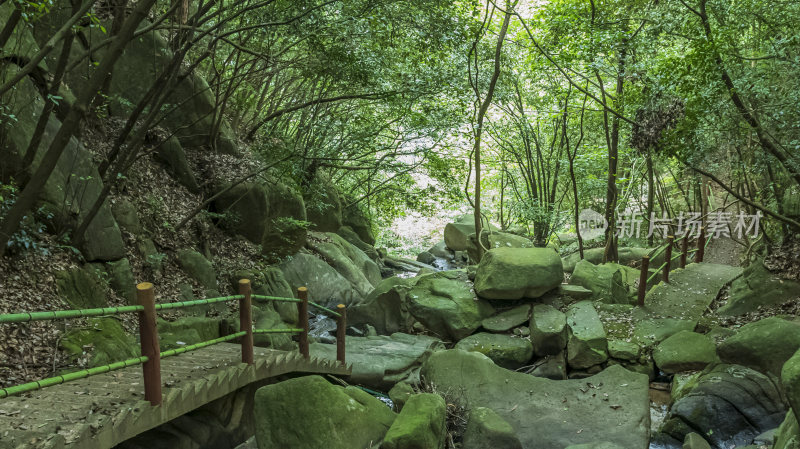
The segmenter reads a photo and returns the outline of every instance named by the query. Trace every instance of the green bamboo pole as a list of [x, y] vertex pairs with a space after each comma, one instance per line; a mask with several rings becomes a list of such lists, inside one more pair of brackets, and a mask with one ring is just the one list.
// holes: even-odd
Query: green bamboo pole
[[299, 333], [303, 331], [303, 329], [295, 328], [289, 329], [254, 329], [253, 332], [255, 334], [268, 334], [289, 333]]
[[337, 318], [341, 316], [339, 313], [320, 305], [311, 301], [308, 301], [309, 304], [317, 308], [327, 312], [329, 314]]
[[210, 304], [232, 301], [236, 300], [237, 301], [243, 298], [243, 295], [232, 295], [234, 296], [219, 297], [196, 300], [178, 302], [155, 304], [155, 310], [157, 311], [161, 310], [174, 309]]
[[279, 297], [263, 295], [253, 295], [250, 297], [254, 300], [268, 301], [291, 302], [301, 302], [301, 300], [296, 298]]
[[33, 312], [25, 312], [0, 315], [0, 323], [17, 323], [61, 319], [69, 319], [89, 317], [114, 315], [119, 314], [140, 312], [143, 308], [138, 305], [133, 306], [127, 306], [103, 308], [68, 310]]
[[138, 357], [106, 365], [100, 366], [65, 374], [11, 387], [0, 389], [0, 398], [4, 398], [10, 396], [25, 393], [43, 388], [89, 377], [95, 375], [118, 370], [124, 368], [141, 364], [149, 360], [147, 357]]
[[246, 331], [242, 331], [215, 339], [202, 342], [195, 344], [161, 352], [160, 354], [160, 358], [164, 358], [174, 356], [183, 353], [188, 352], [210, 346], [220, 343], [230, 341], [246, 335]]

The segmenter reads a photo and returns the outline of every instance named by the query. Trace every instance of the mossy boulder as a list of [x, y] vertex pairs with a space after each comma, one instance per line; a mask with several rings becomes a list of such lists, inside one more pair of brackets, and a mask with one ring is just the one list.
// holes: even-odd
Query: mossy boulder
[[[453, 251], [467, 251], [469, 243], [469, 236], [476, 234], [475, 223], [472, 215], [464, 215], [452, 223], [448, 223], [444, 229], [444, 240], [447, 247]], [[498, 231], [498, 229], [484, 220], [481, 225], [485, 229], [493, 231]]]
[[446, 432], [446, 405], [444, 400], [441, 396], [430, 393], [420, 393], [410, 397], [386, 434], [381, 449], [439, 449], [444, 447]]
[[707, 441], [700, 435], [694, 432], [687, 434], [683, 443], [682, 449], [711, 449], [711, 447]]
[[595, 265], [585, 259], [577, 263], [570, 279], [570, 284], [583, 287], [591, 291], [592, 295], [591, 299], [611, 304], [634, 304], [636, 300], [636, 292], [634, 288], [634, 283], [639, 274], [637, 270], [626, 266], [610, 263]]
[[[500, 231], [494, 231], [492, 232], [482, 232], [482, 245], [486, 250], [498, 248], [531, 248], [534, 246], [532, 241], [524, 237], [509, 233]], [[477, 239], [474, 233], [468, 236], [466, 250], [470, 259], [471, 263], [479, 263]]]
[[484, 407], [476, 407], [469, 411], [469, 416], [462, 439], [462, 449], [483, 449], [492, 448], [515, 449], [522, 449], [522, 445], [519, 439], [516, 435], [512, 426], [492, 409]]
[[56, 283], [56, 288], [59, 295], [72, 309], [97, 308], [109, 306], [105, 294], [107, 286], [95, 270], [90, 267], [74, 268], [57, 272], [55, 273]]
[[376, 286], [374, 290], [368, 295], [363, 302], [350, 308], [347, 313], [347, 318], [350, 325], [364, 326], [368, 324], [374, 326], [378, 334], [384, 335], [396, 332], [409, 332], [415, 320], [411, 315], [405, 302], [407, 293], [414, 281], [397, 277], [392, 277], [384, 280]]
[[183, 271], [202, 286], [208, 289], [217, 289], [217, 275], [212, 263], [199, 252], [192, 250], [182, 250], [177, 253], [177, 261]]
[[533, 354], [533, 347], [530, 341], [523, 338], [519, 338], [504, 334], [498, 334], [481, 332], [476, 334], [471, 335], [461, 340], [455, 345], [455, 349], [458, 349], [470, 352], [480, 352], [488, 357], [499, 366], [510, 369], [515, 369], [525, 365], [529, 362]]
[[415, 395], [416, 393], [413, 387], [409, 383], [405, 382], [399, 382], [389, 390], [388, 395], [394, 404], [395, 410], [400, 411], [404, 406], [411, 396]]
[[219, 321], [213, 318], [199, 317], [184, 317], [174, 321], [167, 321], [159, 318], [157, 321], [159, 336], [159, 340], [162, 350], [173, 349], [179, 347], [198, 343], [218, 338], [220, 337], [220, 326]]
[[367, 296], [381, 280], [380, 267], [362, 251], [337, 234], [331, 233], [321, 233], [311, 232], [308, 237], [307, 246], [319, 255], [351, 284], [354, 290], [358, 292], [361, 297]]
[[377, 263], [380, 263], [380, 257], [376, 249], [372, 245], [365, 242], [354, 231], [350, 226], [344, 225], [337, 230], [337, 234], [343, 238], [348, 242], [365, 253], [369, 258]]
[[777, 430], [775, 437], [775, 443], [772, 449], [800, 449], [800, 425], [794, 411], [790, 410], [787, 414], [784, 420]]
[[723, 362], [747, 366], [763, 373], [769, 373], [775, 376], [779, 376], [785, 362], [791, 358], [800, 347], [800, 323], [775, 317], [771, 317], [747, 324], [739, 329], [737, 333], [720, 344], [718, 348], [718, 353]]
[[119, 227], [123, 230], [137, 236], [145, 233], [144, 227], [143, 227], [139, 218], [136, 206], [130, 201], [124, 197], [116, 199], [112, 204], [111, 208], [114, 218], [118, 224]]
[[188, 162], [184, 151], [179, 140], [176, 136], [171, 136], [156, 149], [156, 153], [157, 159], [165, 165], [171, 176], [191, 192], [196, 193], [200, 193], [200, 187], [192, 170]]
[[374, 246], [376, 242], [373, 232], [372, 223], [370, 219], [364, 211], [359, 206], [354, 204], [342, 209], [342, 226], [348, 226], [359, 238], [359, 239], [368, 245]]
[[687, 331], [681, 331], [667, 338], [656, 347], [653, 353], [653, 358], [657, 366], [664, 372], [670, 374], [684, 371], [701, 370], [716, 360], [716, 347], [713, 341], [705, 335]]
[[441, 338], [459, 340], [469, 335], [479, 327], [483, 319], [493, 314], [494, 310], [491, 305], [481, 300], [477, 300], [466, 282], [466, 273], [458, 271], [444, 271], [420, 276], [407, 294], [408, 311], [428, 329]]
[[633, 362], [638, 360], [642, 349], [635, 343], [622, 340], [608, 340], [608, 348], [609, 356], [615, 359]]
[[789, 402], [793, 410], [800, 410], [800, 350], [798, 350], [783, 366], [781, 373], [781, 381]]
[[[647, 376], [631, 372], [619, 366], [613, 366], [590, 378], [578, 380], [551, 380], [511, 371], [497, 366], [483, 354], [456, 350], [435, 352], [423, 366], [421, 373], [428, 383], [435, 385], [440, 391], [457, 390], [470, 408], [485, 407], [493, 410], [510, 424], [523, 446], [540, 449], [562, 449], [572, 444], [581, 444], [599, 440], [613, 442], [624, 448], [646, 448], [649, 442], [650, 411], [648, 394], [649, 384]], [[587, 382], [595, 385], [596, 389], [587, 387]], [[610, 405], [622, 405], [615, 410]]]
[[474, 283], [475, 291], [479, 296], [489, 299], [497, 299], [514, 300], [524, 298], [537, 298], [560, 285], [563, 280], [563, 272], [560, 259], [555, 251], [545, 248], [498, 248], [490, 250], [486, 253], [478, 266]]
[[531, 334], [531, 340], [536, 355], [540, 356], [553, 355], [558, 354], [563, 351], [567, 344], [568, 335], [567, 326], [566, 315], [554, 307], [544, 304], [536, 304], [533, 308], [529, 327]]
[[[651, 248], [629, 247], [618, 247], [619, 265], [630, 266], [640, 261], [644, 256], [649, 254], [655, 250]], [[585, 250], [583, 259], [596, 265], [602, 264], [605, 248], [601, 247]], [[576, 252], [563, 259], [564, 272], [572, 272], [581, 259], [580, 254]], [[663, 252], [659, 255], [650, 261], [650, 265], [654, 267], [660, 266], [663, 262]]]
[[106, 271], [110, 287], [130, 304], [137, 304], [135, 281], [132, 269], [129, 261], [126, 257], [117, 261], [106, 263]]
[[570, 366], [579, 370], [603, 363], [608, 359], [608, 346], [606, 333], [597, 311], [590, 301], [581, 301], [570, 305], [566, 314], [568, 329], [567, 360]]
[[140, 348], [134, 336], [126, 332], [118, 320], [111, 318], [89, 318], [87, 326], [65, 332], [60, 342], [61, 348], [73, 359], [78, 359], [86, 354], [90, 355], [89, 366], [99, 366], [140, 356]]
[[487, 330], [491, 332], [498, 332], [500, 333], [509, 331], [514, 328], [528, 322], [531, 312], [531, 306], [527, 304], [515, 307], [514, 307], [487, 318], [482, 321], [482, 326]]
[[283, 261], [278, 267], [294, 292], [298, 287], [308, 287], [309, 297], [312, 301], [325, 305], [342, 303], [348, 305], [359, 304], [363, 299], [362, 293], [354, 288], [352, 284], [335, 269], [317, 256], [304, 252], [300, 252]]
[[696, 321], [670, 318], [654, 318], [650, 319], [645, 319], [635, 322], [632, 341], [641, 347], [645, 348], [654, 346], [669, 337], [681, 331], [693, 331], [696, 326]]
[[339, 228], [343, 225], [342, 203], [342, 199], [336, 186], [327, 175], [318, 174], [303, 195], [306, 206], [306, 211], [308, 219], [312, 224], [311, 229], [322, 232], [337, 232]]
[[[352, 387], [344, 388], [332, 385], [321, 376], [314, 375], [287, 380], [259, 388], [255, 395], [254, 410], [256, 439], [259, 449], [290, 448], [317, 449], [343, 449], [366, 448], [381, 441], [397, 417], [385, 404], [359, 389]], [[313, 400], [298, 400], [298, 398], [313, 398]]]
[[266, 254], [278, 258], [297, 252], [304, 245], [306, 237], [305, 221], [307, 217], [303, 198], [291, 188], [277, 181], [273, 181], [268, 184], [254, 183], [241, 183], [229, 189], [225, 186], [219, 186], [220, 195], [213, 201], [216, 211], [225, 215], [219, 222], [222, 227], [245, 238], [254, 243], [262, 246], [262, 251]]
[[[253, 293], [260, 295], [291, 298], [296, 297], [295, 292], [284, 276], [282, 271], [276, 267], [270, 267], [260, 273], [261, 274], [259, 282], [253, 286]], [[272, 307], [277, 311], [283, 321], [287, 323], [298, 323], [298, 311], [296, 303], [275, 301], [270, 303]]]
[[772, 273], [764, 266], [763, 261], [759, 260], [751, 264], [744, 270], [743, 275], [732, 282], [728, 302], [717, 311], [718, 315], [733, 316], [745, 314], [756, 310], [760, 307], [764, 307], [777, 305], [800, 296], [800, 282], [789, 279], [783, 279], [778, 275]]

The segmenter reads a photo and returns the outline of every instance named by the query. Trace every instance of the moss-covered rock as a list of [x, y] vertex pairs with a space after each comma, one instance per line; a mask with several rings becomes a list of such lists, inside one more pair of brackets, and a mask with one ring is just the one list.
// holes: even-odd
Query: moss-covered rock
[[90, 318], [87, 326], [65, 332], [60, 342], [61, 347], [73, 361], [86, 354], [90, 356], [89, 366], [99, 366], [140, 356], [140, 350], [139, 345], [133, 335], [127, 333], [119, 322], [113, 318]]
[[474, 283], [475, 291], [479, 296], [490, 299], [497, 299], [514, 300], [524, 298], [537, 298], [560, 285], [563, 280], [563, 273], [560, 259], [555, 251], [545, 248], [498, 248], [490, 250], [486, 253], [478, 266]]
[[106, 270], [110, 287], [130, 304], [137, 304], [135, 283], [136, 284], [130, 262], [126, 257], [117, 261], [106, 263]]
[[598, 314], [590, 301], [580, 301], [570, 306], [567, 312], [568, 337], [567, 350], [567, 360], [570, 366], [578, 369], [587, 368], [605, 362], [608, 358], [608, 346], [606, 333]]
[[217, 289], [217, 275], [211, 262], [198, 252], [193, 250], [182, 250], [177, 253], [177, 260], [182, 270], [192, 278], [203, 286], [208, 289]]
[[308, 247], [318, 254], [330, 265], [345, 278], [363, 298], [381, 281], [380, 267], [363, 252], [340, 236], [333, 233], [319, 233], [311, 232], [307, 243]]
[[220, 325], [218, 320], [213, 318], [199, 317], [184, 317], [174, 321], [166, 321], [159, 318], [157, 322], [160, 343], [162, 351], [165, 350], [215, 339], [220, 337]]
[[135, 235], [139, 235], [144, 234], [145, 230], [141, 223], [136, 206], [130, 201], [123, 197], [115, 200], [111, 206], [114, 219], [115, 219], [121, 229]]
[[[598, 265], [603, 263], [603, 256], [605, 249], [601, 247], [584, 250], [584, 259], [581, 259], [580, 254], [577, 252], [563, 259], [563, 263], [564, 271], [572, 273], [579, 261], [585, 260], [593, 264]], [[642, 257], [652, 252], [652, 248], [624, 247], [618, 248], [619, 265], [629, 266], [634, 263], [641, 261]], [[660, 255], [650, 261], [650, 265], [655, 267], [660, 266], [663, 262], [663, 251]]]
[[535, 353], [539, 356], [552, 355], [558, 354], [563, 351], [567, 344], [568, 331], [567, 333], [566, 315], [554, 307], [544, 304], [537, 304], [533, 307], [530, 324], [531, 339]]
[[684, 371], [701, 370], [716, 360], [716, 346], [710, 338], [704, 335], [687, 331], [681, 331], [667, 338], [656, 347], [653, 353], [653, 358], [657, 366], [664, 372], [669, 374]]
[[790, 279], [783, 279], [778, 275], [773, 274], [764, 266], [763, 261], [759, 260], [748, 266], [744, 271], [742, 276], [732, 282], [728, 302], [716, 312], [721, 315], [740, 315], [754, 311], [760, 307], [777, 305], [794, 298], [800, 297], [800, 283]]
[[608, 348], [609, 356], [616, 359], [633, 362], [638, 360], [642, 349], [635, 343], [622, 340], [608, 340]]
[[303, 199], [296, 191], [276, 180], [267, 185], [258, 183], [241, 183], [229, 189], [225, 186], [220, 186], [219, 191], [223, 192], [214, 200], [214, 207], [220, 213], [226, 214], [219, 224], [226, 229], [242, 236], [254, 243], [262, 246], [262, 251], [266, 254], [278, 258], [295, 253], [304, 245], [306, 237], [306, 222], [307, 216]]
[[707, 441], [700, 435], [694, 432], [692, 432], [685, 437], [683, 445], [683, 449], [711, 449], [711, 447]]
[[747, 324], [739, 329], [736, 334], [726, 339], [718, 348], [718, 354], [724, 362], [744, 365], [761, 372], [779, 376], [785, 362], [791, 358], [800, 347], [800, 323], [775, 317], [771, 317]]
[[794, 411], [790, 409], [775, 435], [775, 443], [772, 449], [800, 449], [800, 425]]
[[405, 404], [412, 395], [416, 394], [413, 387], [409, 383], [405, 382], [399, 382], [389, 390], [388, 395], [392, 401], [394, 405], [395, 410], [401, 411]]
[[[284, 276], [282, 271], [276, 267], [271, 267], [261, 272], [259, 283], [254, 285], [253, 290], [254, 294], [269, 296], [292, 298], [296, 297], [295, 292]], [[283, 321], [287, 323], [298, 323], [298, 311], [296, 303], [275, 301], [271, 303], [272, 307], [280, 316]]]
[[438, 449], [443, 448], [446, 434], [445, 420], [446, 416], [446, 405], [444, 399], [439, 395], [428, 393], [420, 393], [410, 397], [386, 434], [381, 449]]
[[342, 226], [346, 226], [352, 230], [358, 237], [362, 241], [368, 245], [374, 246], [376, 242], [373, 232], [371, 220], [363, 210], [356, 205], [342, 208]]
[[781, 381], [789, 402], [793, 410], [800, 410], [800, 350], [798, 350], [783, 366], [781, 373]]
[[595, 265], [586, 260], [582, 260], [576, 265], [569, 282], [573, 285], [584, 287], [592, 292], [592, 299], [611, 304], [634, 304], [636, 300], [636, 292], [633, 286], [635, 281], [638, 277], [638, 271], [626, 266], [610, 263]]
[[479, 352], [487, 356], [499, 366], [510, 369], [515, 369], [525, 365], [530, 361], [533, 353], [533, 348], [531, 343], [528, 339], [514, 337], [504, 334], [497, 334], [481, 332], [464, 338], [455, 345], [455, 349], [473, 352]]
[[470, 410], [469, 416], [462, 440], [463, 449], [481, 449], [492, 448], [515, 449], [522, 449], [522, 445], [518, 438], [515, 434], [512, 426], [493, 410], [485, 407], [476, 407]]
[[486, 318], [482, 322], [482, 326], [487, 330], [491, 332], [506, 332], [527, 322], [529, 319], [531, 312], [531, 307], [528, 303], [520, 306], [514, 307], [508, 310], [501, 312], [496, 315]]
[[307, 287], [309, 292], [309, 299], [321, 304], [338, 303], [349, 305], [360, 303], [363, 299], [362, 294], [354, 288], [352, 284], [336, 270], [320, 258], [311, 254], [301, 252], [290, 257], [278, 266], [287, 281], [295, 292], [298, 287]]
[[73, 268], [55, 273], [56, 282], [56, 286], [59, 296], [74, 309], [107, 307], [108, 303], [105, 294], [106, 288], [106, 284], [98, 275], [96, 270], [88, 267], [82, 268]]
[[[500, 231], [494, 231], [492, 232], [482, 232], [482, 244], [484, 249], [507, 248], [531, 248], [534, 246], [532, 241], [524, 237], [509, 233]], [[467, 248], [466, 250], [471, 262], [476, 264], [480, 262], [478, 255], [477, 236], [473, 233], [467, 237]]]
[[487, 303], [481, 300], [477, 300], [466, 282], [466, 273], [458, 271], [444, 271], [421, 276], [417, 279], [415, 285], [408, 291], [407, 300], [409, 312], [428, 329], [443, 338], [459, 340], [471, 334], [481, 325], [481, 321], [494, 313], [493, 308]]
[[166, 165], [172, 177], [185, 187], [191, 192], [195, 193], [199, 193], [200, 187], [188, 162], [184, 151], [178, 138], [173, 136], [160, 145], [156, 150], [156, 155], [158, 159]]
[[[365, 448], [381, 441], [397, 416], [379, 400], [360, 390], [351, 387], [346, 389], [332, 385], [320, 376], [306, 376], [285, 381], [260, 388], [256, 393], [254, 407], [256, 438], [259, 449], [290, 448], [317, 449], [340, 449]], [[314, 400], [298, 400], [298, 398], [314, 398]]]
[[368, 295], [363, 302], [348, 309], [347, 316], [348, 324], [362, 326], [368, 324], [374, 326], [378, 334], [384, 335], [399, 332], [409, 332], [415, 320], [411, 315], [405, 302], [407, 293], [414, 281], [397, 277], [392, 277], [384, 280]]
[[337, 188], [328, 176], [320, 173], [314, 179], [309, 188], [303, 196], [305, 201], [308, 220], [312, 223], [311, 229], [322, 232], [336, 232], [343, 225], [342, 218], [342, 200]]

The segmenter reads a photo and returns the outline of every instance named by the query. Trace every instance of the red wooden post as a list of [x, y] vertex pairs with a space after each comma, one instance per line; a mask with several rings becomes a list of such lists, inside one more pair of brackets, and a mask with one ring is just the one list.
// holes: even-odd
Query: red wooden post
[[682, 252], [680, 260], [680, 268], [685, 268], [687, 262], [688, 252], [689, 240], [689, 236], [688, 231], [683, 240], [682, 247]]
[[145, 399], [153, 405], [160, 405], [162, 401], [160, 362], [160, 350], [156, 318], [154, 289], [152, 283], [145, 282], [136, 285], [138, 303], [145, 308], [138, 313], [141, 350], [142, 356], [148, 357], [148, 361], [143, 364], [143, 373], [145, 393]]
[[705, 243], [706, 240], [704, 227], [700, 227], [700, 234], [698, 238], [697, 245], [698, 245], [697, 249], [697, 253], [695, 258], [695, 262], [703, 262], [704, 257]]
[[346, 364], [345, 350], [346, 328], [346, 308], [344, 304], [339, 304], [337, 307], [337, 311], [340, 315], [337, 319], [337, 359], [342, 365]]
[[674, 240], [674, 236], [668, 236], [667, 241], [667, 246], [665, 252], [665, 265], [663, 273], [663, 282], [669, 282], [669, 277], [671, 265], [672, 253], [672, 248]]
[[647, 255], [642, 258], [641, 264], [641, 268], [638, 293], [638, 304], [640, 307], [644, 306], [644, 300], [647, 286], [647, 282], [649, 271], [649, 260], [651, 256]]
[[302, 331], [299, 336], [299, 352], [308, 360], [310, 357], [308, 335], [309, 330], [308, 311], [308, 291], [306, 287], [298, 287], [298, 297], [302, 301], [298, 303], [298, 314]]
[[251, 309], [251, 292], [252, 292], [250, 280], [242, 278], [239, 282], [239, 294], [244, 296], [239, 300], [240, 322], [240, 331], [245, 331], [247, 334], [241, 337], [242, 362], [250, 365], [254, 365], [253, 338], [253, 331]]

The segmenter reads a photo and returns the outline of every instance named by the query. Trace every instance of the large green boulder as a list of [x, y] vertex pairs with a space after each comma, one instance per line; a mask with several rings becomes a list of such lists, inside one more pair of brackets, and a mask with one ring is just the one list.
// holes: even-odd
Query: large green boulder
[[798, 350], [784, 365], [781, 372], [781, 381], [789, 402], [793, 410], [800, 410], [800, 350]]
[[395, 410], [400, 411], [411, 396], [415, 395], [416, 393], [413, 386], [406, 382], [399, 382], [389, 390], [388, 395], [394, 406]]
[[191, 192], [196, 193], [200, 193], [200, 187], [190, 166], [185, 153], [178, 138], [173, 136], [164, 142], [157, 148], [156, 153], [157, 159], [165, 165], [171, 176]]
[[[238, 152], [235, 135], [226, 120], [222, 119], [216, 136], [211, 135], [215, 127], [217, 104], [213, 91], [202, 77], [194, 73], [186, 73], [183, 67], [177, 77], [180, 81], [171, 88], [160, 124], [175, 134], [184, 149], [202, 149], [213, 147], [216, 151], [227, 154], [234, 154]], [[116, 116], [127, 117], [169, 64], [173, 57], [169, 44], [158, 31], [152, 31], [136, 37], [126, 46], [122, 55], [115, 66], [110, 88], [110, 111]], [[91, 38], [99, 40], [106, 37], [98, 31], [92, 30]], [[105, 49], [101, 49], [97, 58], [102, 59]]]
[[308, 219], [312, 224], [311, 229], [322, 232], [337, 232], [339, 228], [343, 225], [342, 200], [340, 195], [336, 186], [327, 175], [317, 174], [313, 181], [304, 193], [304, 198], [306, 206], [306, 211]]
[[222, 227], [241, 236], [254, 243], [262, 246], [262, 250], [265, 254], [278, 258], [294, 253], [304, 246], [306, 235], [305, 219], [307, 218], [303, 198], [291, 188], [277, 181], [272, 181], [268, 185], [252, 182], [245, 182], [232, 187], [220, 186], [218, 195], [214, 201], [214, 207], [218, 213], [223, 214], [218, 222]]
[[492, 409], [484, 407], [475, 407], [470, 410], [468, 420], [462, 438], [462, 449], [487, 449], [492, 448], [515, 449], [522, 449], [522, 445], [519, 439], [515, 434], [511, 425]]
[[491, 332], [506, 332], [527, 322], [529, 319], [531, 311], [531, 307], [528, 303], [520, 306], [514, 307], [487, 318], [482, 321], [482, 326], [487, 330]]
[[421, 375], [440, 391], [458, 391], [466, 404], [472, 409], [483, 407], [491, 409], [508, 422], [524, 447], [543, 449], [562, 449], [570, 445], [601, 441], [609, 441], [627, 449], [644, 449], [648, 447], [650, 418], [647, 376], [630, 372], [619, 366], [613, 366], [594, 376], [579, 380], [550, 380], [508, 370], [497, 366], [482, 354], [457, 350], [435, 352], [422, 367]]
[[[487, 232], [482, 232], [482, 245], [486, 250], [498, 248], [531, 248], [534, 246], [532, 241], [524, 237], [509, 233], [500, 231]], [[477, 240], [475, 233], [468, 236], [466, 250], [472, 263], [479, 263]]]
[[184, 249], [177, 252], [177, 261], [182, 270], [201, 285], [207, 289], [217, 289], [217, 274], [211, 262], [198, 252], [193, 250]]
[[458, 271], [443, 271], [419, 276], [407, 294], [408, 311], [429, 330], [441, 338], [459, 340], [471, 334], [480, 326], [483, 319], [493, 314], [494, 310], [489, 304], [481, 300], [476, 299], [467, 282], [466, 273]]
[[[255, 395], [254, 409], [256, 438], [259, 449], [290, 448], [317, 449], [343, 449], [366, 448], [381, 441], [397, 416], [379, 400], [354, 387], [344, 388], [332, 385], [322, 377], [314, 375], [292, 379], [259, 388]], [[298, 400], [305, 397], [309, 400]]]
[[[398, 382], [419, 383], [419, 369], [431, 354], [444, 348], [443, 342], [430, 336], [395, 333], [389, 336], [371, 336], [363, 337], [347, 336], [345, 346], [347, 362], [353, 365], [350, 382], [385, 391], [389, 389]], [[312, 356], [336, 360], [336, 344], [312, 343], [310, 349]]]
[[499, 366], [510, 369], [516, 369], [527, 364], [530, 360], [533, 354], [533, 348], [531, 343], [528, 339], [514, 337], [509, 335], [488, 333], [481, 332], [469, 336], [461, 340], [455, 345], [455, 349], [470, 351], [479, 352], [487, 356]]
[[701, 370], [716, 360], [716, 347], [712, 339], [702, 334], [686, 331], [681, 331], [667, 338], [656, 347], [653, 353], [654, 363], [664, 372], [670, 374], [684, 371]]
[[446, 405], [444, 400], [441, 396], [430, 393], [420, 393], [410, 397], [386, 434], [381, 449], [439, 449], [444, 447], [446, 432]]
[[531, 339], [535, 353], [539, 356], [553, 355], [558, 354], [563, 351], [567, 344], [567, 336], [568, 338], [566, 315], [554, 307], [544, 304], [536, 304], [533, 308], [529, 327], [531, 335]]
[[652, 347], [669, 337], [681, 331], [693, 331], [696, 326], [696, 322], [691, 320], [685, 320], [669, 318], [653, 318], [651, 319], [645, 319], [635, 322], [633, 332], [632, 341], [643, 348]]
[[636, 291], [633, 283], [638, 279], [639, 272], [632, 268], [612, 263], [595, 265], [586, 260], [582, 260], [576, 265], [569, 282], [573, 285], [584, 287], [592, 292], [592, 299], [612, 304], [634, 304], [636, 300]]
[[486, 253], [478, 266], [474, 283], [475, 291], [479, 296], [489, 299], [497, 299], [514, 300], [524, 298], [537, 298], [560, 285], [563, 280], [563, 272], [560, 259], [555, 251], [545, 248], [498, 248], [490, 250]]
[[[276, 267], [270, 267], [260, 273], [260, 279], [254, 283], [252, 288], [254, 294], [269, 296], [288, 298], [292, 298], [296, 297], [295, 292], [284, 276], [282, 271]], [[296, 303], [275, 301], [271, 302], [272, 306], [279, 314], [282, 320], [287, 323], [298, 323], [298, 311]]]
[[218, 320], [214, 318], [198, 317], [183, 317], [173, 321], [168, 321], [158, 318], [157, 323], [161, 350], [173, 349], [179, 347], [198, 343], [215, 339], [220, 337], [220, 324]]
[[604, 327], [596, 310], [590, 301], [580, 301], [569, 306], [566, 314], [568, 327], [567, 362], [573, 368], [581, 369], [604, 363], [608, 358], [608, 348], [607, 337]]
[[[471, 215], [464, 215], [452, 223], [448, 223], [444, 229], [444, 240], [447, 248], [454, 251], [467, 251], [469, 236], [476, 234], [474, 217]], [[498, 231], [498, 229], [483, 219], [482, 227], [488, 231]]]
[[106, 286], [97, 273], [97, 271], [89, 267], [82, 268], [73, 268], [66, 270], [55, 272], [56, 285], [56, 289], [59, 295], [71, 308], [76, 309], [94, 308], [107, 307], [108, 305], [105, 293]]
[[638, 361], [642, 349], [635, 343], [623, 340], [608, 340], [608, 350], [610, 358], [632, 362]]
[[104, 365], [140, 356], [140, 348], [135, 336], [127, 333], [119, 321], [113, 318], [90, 318], [87, 325], [65, 332], [60, 341], [60, 345], [71, 361], [75, 362], [80, 358], [89, 356], [89, 367]]
[[341, 303], [347, 305], [357, 304], [363, 300], [362, 294], [354, 289], [351, 283], [336, 270], [320, 258], [313, 255], [302, 252], [294, 255], [285, 260], [278, 266], [294, 292], [298, 287], [307, 287], [310, 300], [322, 304], [337, 304]]
[[311, 232], [308, 237], [307, 246], [315, 252], [345, 278], [362, 297], [366, 297], [381, 280], [380, 267], [362, 251], [337, 234], [331, 233], [321, 233]]
[[106, 272], [110, 287], [130, 304], [132, 305], [137, 303], [136, 290], [136, 284], [130, 262], [126, 257], [117, 261], [106, 263]]
[[731, 316], [740, 315], [755, 311], [760, 307], [765, 307], [777, 305], [800, 296], [800, 282], [789, 279], [783, 279], [778, 275], [771, 273], [760, 260], [753, 263], [744, 270], [743, 275], [732, 282], [728, 302], [716, 312], [721, 315]]
[[800, 424], [793, 410], [790, 410], [787, 414], [785, 419], [778, 429], [775, 435], [775, 443], [772, 449], [800, 449]]
[[363, 241], [350, 226], [344, 225], [337, 230], [337, 234], [343, 238], [348, 242], [365, 253], [369, 258], [377, 263], [380, 263], [380, 257], [376, 249], [371, 245]]
[[688, 434], [700, 429], [713, 448], [740, 447], [748, 444], [758, 435], [779, 425], [784, 418], [787, 408], [783, 401], [779, 386], [768, 376], [743, 366], [718, 364], [691, 381], [680, 398], [674, 402], [660, 432], [682, 443]]
[[791, 358], [800, 347], [800, 323], [775, 317], [771, 317], [747, 324], [739, 329], [737, 333], [724, 341], [718, 348], [718, 353], [722, 361], [747, 366], [761, 372], [779, 376], [785, 362]]
[[[48, 226], [53, 229], [74, 229], [84, 220], [103, 190], [103, 184], [93, 161], [92, 155], [75, 137], [66, 143], [54, 169], [40, 192], [36, 208]], [[8, 92], [0, 96], [0, 105], [4, 105], [3, 116], [14, 116], [16, 120], [0, 120], [0, 152], [3, 162], [0, 166], [0, 180], [7, 182], [12, 178], [19, 180], [29, 178], [37, 169], [52, 141], [62, 124], [53, 114], [48, 120], [31, 166], [23, 168], [23, 158], [37, 125], [37, 120], [45, 102], [29, 77], [25, 77]], [[123, 258], [126, 254], [121, 232], [111, 213], [108, 201], [104, 201], [87, 228], [83, 241], [78, 249], [87, 261], [111, 261]], [[0, 62], [0, 84], [17, 74], [18, 67], [9, 62]], [[21, 39], [20, 45], [29, 45], [28, 39]]]
[[407, 332], [411, 330], [414, 320], [408, 311], [405, 301], [407, 291], [414, 281], [397, 277], [392, 277], [384, 280], [376, 286], [374, 290], [365, 298], [363, 302], [348, 309], [347, 318], [349, 325], [363, 326], [368, 324], [374, 327], [378, 334], [384, 335], [396, 332]]
[[342, 209], [342, 225], [350, 228], [358, 237], [362, 241], [368, 245], [375, 246], [376, 240], [373, 233], [371, 221], [365, 212], [357, 205], [354, 204]]

